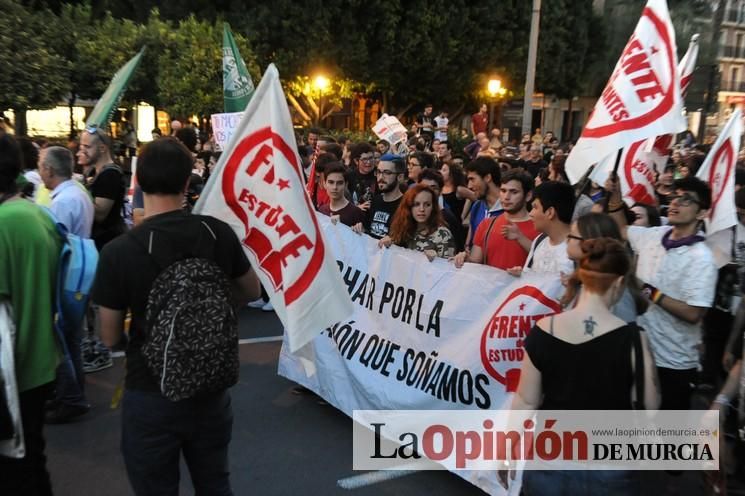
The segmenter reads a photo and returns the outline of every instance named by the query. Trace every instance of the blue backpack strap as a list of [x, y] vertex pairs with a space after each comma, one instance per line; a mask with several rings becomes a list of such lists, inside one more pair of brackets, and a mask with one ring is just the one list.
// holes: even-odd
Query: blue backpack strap
[[49, 216], [55, 226], [56, 230], [62, 241], [62, 250], [61, 248], [56, 277], [56, 286], [54, 308], [55, 306], [55, 315], [53, 316], [54, 328], [56, 334], [65, 359], [71, 370], [73, 377], [77, 380], [76, 372], [72, 360], [71, 354], [67, 346], [65, 335], [65, 327], [64, 316], [61, 304], [61, 296], [64, 290], [64, 281], [62, 268], [65, 262], [64, 258], [69, 258], [72, 254], [69, 244], [68, 237], [68, 231], [65, 225], [59, 221], [52, 211], [48, 207], [41, 206], [40, 208]]

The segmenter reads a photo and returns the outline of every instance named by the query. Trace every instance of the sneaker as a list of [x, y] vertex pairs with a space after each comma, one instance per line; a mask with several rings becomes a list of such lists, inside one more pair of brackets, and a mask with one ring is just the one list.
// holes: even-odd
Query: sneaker
[[113, 360], [110, 353], [111, 352], [103, 353], [99, 350], [95, 350], [83, 357], [83, 362], [82, 366], [84, 373], [93, 373], [113, 366]]
[[261, 310], [266, 312], [270, 312], [274, 311], [274, 308], [270, 301], [267, 301], [261, 308]]
[[266, 302], [261, 298], [258, 299], [253, 301], [252, 301], [247, 304], [247, 307], [257, 309], [262, 309]]
[[61, 424], [68, 423], [74, 419], [87, 413], [91, 410], [89, 405], [83, 406], [73, 406], [64, 404], [60, 404], [57, 408], [47, 411], [45, 415], [44, 422], [47, 424]]

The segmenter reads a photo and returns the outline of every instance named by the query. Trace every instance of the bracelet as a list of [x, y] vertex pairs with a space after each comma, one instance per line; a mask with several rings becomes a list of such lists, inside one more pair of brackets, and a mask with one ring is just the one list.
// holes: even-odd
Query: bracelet
[[655, 287], [649, 284], [643, 284], [642, 288], [642, 292], [648, 299], [652, 301], [652, 303], [657, 304], [661, 301], [664, 296], [662, 292]]
[[721, 393], [719, 394], [718, 394], [713, 403], [714, 403], [726, 406], [731, 406], [730, 398], [725, 394]]
[[622, 205], [617, 208], [612, 208], [614, 209], [609, 208], [608, 211], [608, 213], [614, 213], [619, 211], [624, 210], [624, 206], [625, 205], [621, 204]]
[[624, 205], [624, 201], [614, 202], [610, 202], [609, 200], [608, 205], [609, 211], [613, 212], [622, 209]]

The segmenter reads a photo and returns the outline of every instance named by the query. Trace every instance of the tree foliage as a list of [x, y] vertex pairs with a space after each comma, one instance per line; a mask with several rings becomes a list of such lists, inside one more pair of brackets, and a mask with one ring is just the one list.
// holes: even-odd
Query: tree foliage
[[64, 75], [69, 67], [69, 62], [55, 52], [52, 48], [53, 39], [45, 39], [39, 35], [52, 20], [52, 13], [46, 10], [29, 12], [11, 0], [0, 0], [0, 10], [3, 14], [0, 18], [0, 79], [0, 108], [10, 108], [21, 111], [30, 108], [52, 108], [69, 90], [69, 84]]
[[[204, 114], [221, 110], [221, 20], [229, 20], [244, 58], [255, 80], [269, 63], [275, 63], [294, 106], [311, 115], [320, 98], [308, 83], [319, 72], [330, 78], [332, 84], [323, 96], [328, 107], [359, 92], [380, 99], [389, 113], [432, 102], [438, 106], [452, 106], [483, 98], [487, 80], [496, 76], [509, 91], [507, 97], [523, 95], [531, 12], [530, 0], [309, 0], [300, 4], [291, 0], [248, 2], [233, 0], [185, 0], [177, 3], [158, 0], [0, 0], [8, 13], [0, 22], [6, 28], [0, 34], [7, 48], [0, 56], [0, 77], [10, 81], [4, 96], [15, 105], [48, 106], [68, 90], [73, 98], [98, 98], [116, 70], [143, 46], [147, 46], [144, 59], [124, 98], [131, 102], [145, 100], [178, 115]], [[552, 0], [543, 2], [535, 90], [564, 98], [599, 93], [639, 17], [645, 0], [607, 0], [602, 17], [593, 14], [593, 0]], [[710, 9], [707, 0], [669, 0], [681, 56], [690, 35], [702, 27], [696, 21]], [[702, 33], [702, 57], [706, 58], [704, 47], [711, 35]], [[45, 29], [33, 30], [34, 22], [41, 22]]]

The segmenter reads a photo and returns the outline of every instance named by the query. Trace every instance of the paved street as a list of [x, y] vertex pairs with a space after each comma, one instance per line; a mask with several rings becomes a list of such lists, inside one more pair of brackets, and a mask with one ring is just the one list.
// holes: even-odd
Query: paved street
[[[302, 494], [366, 496], [379, 495], [479, 495], [484, 493], [448, 472], [423, 472], [350, 490], [340, 488], [338, 480], [361, 475], [352, 471], [352, 421], [330, 406], [319, 404], [315, 396], [292, 394], [293, 383], [276, 375], [280, 342], [247, 343], [241, 346], [241, 380], [232, 392], [235, 419], [231, 452], [232, 483], [236, 495], [279, 495]], [[116, 385], [123, 379], [123, 359], [119, 358], [114, 368], [86, 376], [93, 409], [88, 416], [73, 424], [47, 427], [49, 469], [57, 496], [131, 496], [119, 448], [119, 411], [110, 409], [109, 404]], [[281, 327], [274, 314], [245, 309], [241, 315], [241, 339], [247, 339], [281, 335]], [[669, 494], [694, 495], [703, 494], [698, 474], [685, 474], [664, 492], [658, 483], [650, 483], [643, 493], [658, 496]], [[192, 494], [187, 472], [183, 469], [182, 494]]]

